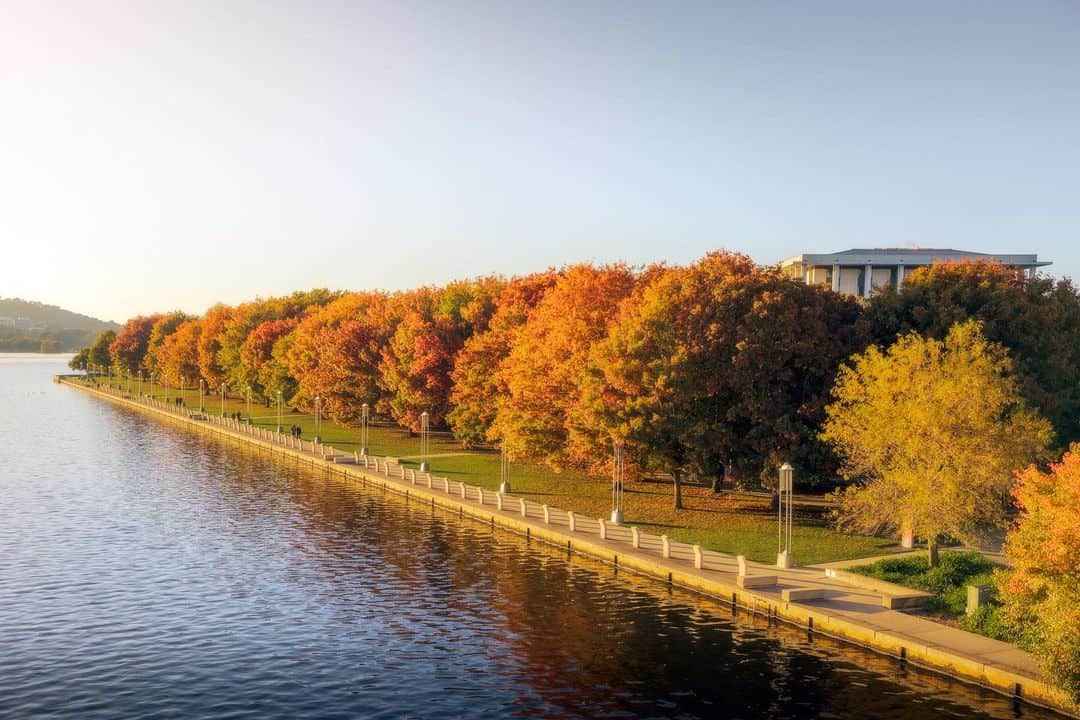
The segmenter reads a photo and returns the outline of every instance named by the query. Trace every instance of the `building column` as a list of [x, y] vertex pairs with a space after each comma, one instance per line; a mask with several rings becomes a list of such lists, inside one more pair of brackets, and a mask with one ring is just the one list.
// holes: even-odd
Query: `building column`
[[867, 264], [864, 271], [863, 298], [869, 298], [872, 290], [872, 265]]
[[840, 266], [837, 264], [832, 264], [832, 289], [835, 293], [839, 291], [840, 275]]
[[897, 267], [897, 281], [896, 286], [898, 291], [903, 284], [905, 273], [905, 267], [903, 263], [899, 263]]

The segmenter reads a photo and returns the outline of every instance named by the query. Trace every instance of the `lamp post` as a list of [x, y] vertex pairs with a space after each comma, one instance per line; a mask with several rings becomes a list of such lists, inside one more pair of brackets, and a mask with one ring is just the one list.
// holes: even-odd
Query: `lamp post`
[[143, 395], [143, 373], [140, 369], [139, 376], [139, 381], [138, 388], [139, 396], [142, 397]]
[[277, 394], [277, 433], [282, 433], [283, 429], [282, 421], [283, 399], [283, 391], [278, 389]]
[[[791, 549], [792, 529], [792, 517], [793, 469], [791, 465], [785, 462], [779, 469], [778, 500], [778, 552], [777, 567], [788, 569], [794, 567], [795, 563]], [[786, 499], [786, 514], [785, 511], [785, 497]]]
[[509, 478], [510, 474], [510, 462], [507, 453], [502, 447], [500, 461], [500, 480], [499, 493], [511, 493], [511, 486]]
[[181, 375], [180, 382], [180, 398], [182, 407], [186, 407], [186, 377]]
[[361, 455], [368, 456], [369, 413], [369, 403], [363, 403], [361, 416]]
[[421, 459], [420, 470], [423, 472], [430, 472], [429, 458], [429, 422], [430, 418], [429, 413], [425, 411], [421, 415]]
[[623, 459], [624, 443], [620, 440], [615, 440], [613, 444], [614, 453], [613, 464], [612, 503], [611, 522], [617, 525], [622, 524], [624, 518], [623, 509], [623, 482], [624, 476]]
[[199, 384], [199, 409], [200, 413], [204, 413], [204, 398], [206, 387], [205, 381], [200, 377]]
[[251, 394], [252, 390], [250, 385], [247, 385], [246, 389], [247, 393], [247, 421], [250, 426], [252, 423], [251, 400]]
[[221, 385], [221, 416], [223, 417], [225, 416], [224, 409], [226, 394], [226, 384], [223, 382]]

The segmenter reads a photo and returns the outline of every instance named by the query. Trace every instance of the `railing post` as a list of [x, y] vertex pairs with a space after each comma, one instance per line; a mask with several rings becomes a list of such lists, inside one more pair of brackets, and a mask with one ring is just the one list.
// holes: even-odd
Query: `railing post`
[[598, 519], [599, 525], [599, 536], [601, 540], [607, 539], [607, 529], [605, 520], [602, 518]]
[[430, 473], [426, 473], [427, 488], [431, 489], [433, 488], [433, 484], [432, 477]]
[[661, 535], [662, 554], [664, 558], [670, 558], [671, 554], [670, 541], [666, 535]]
[[568, 528], [570, 532], [576, 532], [576, 519], [575, 515], [573, 511], [567, 511]]
[[503, 510], [503, 493], [496, 493], [496, 505], [498, 510]]
[[638, 529], [636, 526], [632, 526], [630, 530], [631, 530], [631, 537], [632, 547], [636, 549], [640, 548], [640, 534]]
[[522, 517], [527, 517], [527, 500], [524, 498], [520, 498], [520, 513]]
[[462, 499], [467, 499], [467, 485], [462, 481], [460, 484], [460, 495]]
[[549, 505], [545, 504], [542, 506], [544, 523], [549, 525], [551, 521], [550, 514], [550, 510]]
[[694, 567], [697, 569], [703, 569], [703, 554], [700, 545], [695, 544], [693, 547], [694, 563]]
[[482, 488], [477, 488], [478, 496], [478, 501], [480, 505], [484, 505], [485, 501], [484, 492]]

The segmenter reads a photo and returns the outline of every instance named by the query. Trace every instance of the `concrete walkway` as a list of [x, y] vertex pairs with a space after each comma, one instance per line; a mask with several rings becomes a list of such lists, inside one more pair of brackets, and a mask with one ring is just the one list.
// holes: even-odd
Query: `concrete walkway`
[[[640, 531], [539, 504], [517, 496], [506, 495], [402, 467], [391, 459], [359, 457], [217, 416], [193, 416], [185, 411], [59, 378], [74, 387], [179, 420], [185, 424], [242, 440], [280, 455], [293, 458], [425, 502], [571, 550], [722, 599], [756, 612], [804, 626], [810, 631], [828, 634], [1012, 695], [1063, 711], [1077, 712], [1062, 695], [1044, 683], [1033, 657], [1013, 645], [987, 638], [889, 607], [886, 599], [907, 589], [865, 589], [827, 576], [822, 565], [784, 569], [758, 563], [747, 563], [746, 578], [775, 577], [775, 582], [761, 587], [741, 587], [736, 558]], [[864, 564], [872, 559], [861, 559], [852, 564]]]

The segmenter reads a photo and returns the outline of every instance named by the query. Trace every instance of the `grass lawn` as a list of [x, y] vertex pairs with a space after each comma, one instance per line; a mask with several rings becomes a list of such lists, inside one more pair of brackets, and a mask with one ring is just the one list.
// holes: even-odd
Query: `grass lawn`
[[[683, 494], [684, 510], [674, 511], [670, 482], [645, 481], [627, 484], [624, 497], [626, 522], [650, 532], [722, 552], [745, 555], [755, 561], [775, 563], [777, 548], [777, 520], [765, 501], [712, 493], [708, 488], [685, 487]], [[556, 474], [546, 468], [520, 463], [512, 465], [510, 481], [515, 495], [594, 517], [608, 517], [611, 507], [611, 480], [571, 472]], [[885, 549], [896, 544], [894, 539], [844, 534], [830, 528], [814, 517], [795, 517], [793, 552], [802, 565], [883, 554]], [[432, 473], [494, 490], [499, 484], [499, 454], [491, 451], [464, 450], [450, 436], [440, 434], [431, 436], [429, 461]], [[420, 439], [395, 426], [371, 426], [368, 445], [371, 455], [398, 457], [407, 468], [419, 466]], [[322, 420], [322, 442], [347, 452], [359, 449], [359, 429]], [[300, 425], [305, 439], [314, 437], [314, 417], [286, 411], [283, 415], [283, 426]], [[277, 427], [277, 410], [252, 403], [255, 425], [272, 429]], [[224, 408], [226, 414], [240, 412], [247, 417], [247, 403], [237, 398], [228, 398]], [[205, 410], [211, 414], [221, 413], [221, 395], [205, 397]], [[198, 409], [198, 393], [189, 389], [185, 396], [188, 409]], [[152, 394], [161, 400], [165, 395], [158, 385]], [[175, 398], [178, 390], [172, 388], [167, 396]], [[144, 383], [143, 392], [150, 392], [149, 383]]]
[[965, 615], [967, 585], [987, 585], [994, 587], [994, 564], [982, 554], [975, 552], [941, 552], [938, 567], [930, 568], [926, 557], [921, 555], [885, 559], [866, 565], [847, 568], [849, 571], [935, 594], [927, 604], [926, 611], [938, 619], [956, 623], [961, 628], [991, 637], [1012, 642], [1017, 639], [1003, 625], [996, 602], [996, 590], [992, 596], [990, 604], [971, 616]]

